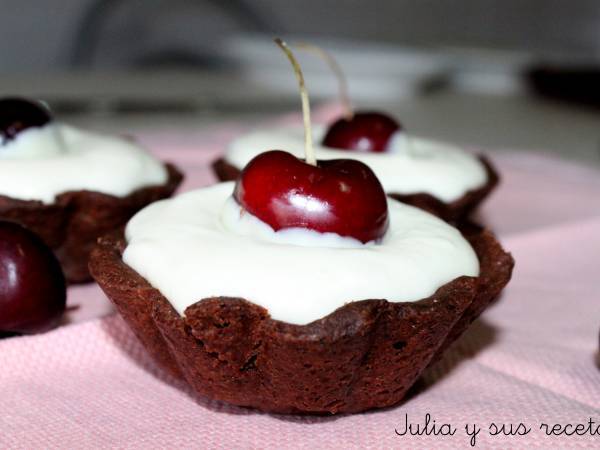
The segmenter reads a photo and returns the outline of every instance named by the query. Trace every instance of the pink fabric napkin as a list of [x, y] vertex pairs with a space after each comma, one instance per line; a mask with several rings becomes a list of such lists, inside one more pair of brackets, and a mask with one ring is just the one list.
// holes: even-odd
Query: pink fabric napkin
[[[475, 446], [485, 448], [530, 447], [600, 447], [600, 432], [592, 434], [600, 424], [600, 370], [598, 366], [598, 336], [600, 320], [600, 171], [536, 154], [504, 152], [491, 155], [503, 175], [503, 184], [481, 211], [481, 220], [497, 231], [505, 247], [512, 252], [517, 262], [513, 280], [498, 304], [488, 310], [448, 352], [442, 362], [428, 371], [409, 400], [395, 408], [363, 414], [334, 417], [307, 417], [271, 415], [226, 405], [194, 395], [154, 365], [138, 342], [95, 285], [71, 288], [69, 295], [70, 312], [65, 325], [45, 335], [0, 340], [0, 448], [311, 448], [442, 448], [469, 447], [471, 438], [465, 431], [464, 425], [480, 427]], [[188, 178], [183, 190], [214, 182], [208, 164], [222, 151], [227, 140], [244, 129], [239, 126], [228, 126], [195, 135], [154, 134], [142, 137], [158, 155], [181, 164]], [[439, 432], [445, 422], [456, 430], [453, 436], [401, 436], [406, 421], [423, 426], [427, 413]], [[581, 424], [588, 429], [590, 418], [594, 423], [591, 432], [580, 429], [583, 435], [547, 436], [541, 425]], [[522, 424], [532, 430], [525, 436], [490, 435], [491, 424]]]

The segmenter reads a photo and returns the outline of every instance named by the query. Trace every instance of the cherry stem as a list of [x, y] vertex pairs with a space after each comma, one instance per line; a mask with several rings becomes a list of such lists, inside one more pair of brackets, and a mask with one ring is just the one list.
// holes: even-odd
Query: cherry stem
[[350, 121], [354, 115], [354, 113], [349, 94], [347, 79], [341, 67], [331, 53], [318, 46], [304, 42], [299, 42], [294, 45], [299, 48], [318, 55], [322, 59], [325, 61], [338, 80], [339, 95], [340, 101], [345, 112], [345, 116]]
[[315, 156], [313, 145], [310, 114], [310, 107], [308, 95], [305, 84], [303, 75], [299, 64], [288, 45], [279, 38], [274, 39], [274, 41], [285, 53], [292, 65], [299, 84], [300, 93], [302, 102], [302, 107], [305, 135], [305, 155], [306, 163], [316, 166], [317, 162]]

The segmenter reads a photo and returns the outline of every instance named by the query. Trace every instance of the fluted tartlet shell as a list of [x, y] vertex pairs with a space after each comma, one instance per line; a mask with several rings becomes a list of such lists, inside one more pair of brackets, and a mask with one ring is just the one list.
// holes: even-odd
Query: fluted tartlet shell
[[295, 325], [271, 319], [265, 309], [243, 299], [222, 297], [203, 299], [187, 308], [183, 317], [176, 312], [165, 297], [121, 260], [125, 244], [122, 235], [114, 235], [101, 239], [91, 255], [90, 272], [157, 363], [172, 374], [184, 380], [199, 394], [234, 404], [277, 413], [338, 413], [355, 412], [394, 405], [401, 400], [426, 367], [440, 357], [442, 351], [465, 331], [468, 326], [497, 296], [509, 280], [514, 262], [511, 256], [504, 252], [491, 233], [483, 230], [467, 235], [481, 262], [480, 277], [460, 277], [439, 288], [435, 294], [418, 302], [396, 303], [383, 300], [365, 300], [348, 303], [326, 317], [306, 325]]

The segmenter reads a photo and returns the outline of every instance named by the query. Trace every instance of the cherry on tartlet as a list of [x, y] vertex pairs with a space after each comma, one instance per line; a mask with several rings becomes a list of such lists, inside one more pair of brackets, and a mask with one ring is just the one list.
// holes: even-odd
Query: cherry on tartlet
[[388, 148], [389, 141], [394, 134], [402, 129], [401, 125], [394, 119], [386, 114], [375, 112], [356, 112], [350, 117], [342, 117], [330, 125], [327, 132], [324, 137], [322, 143], [324, 146], [346, 150], [351, 150], [363, 152], [385, 152]]
[[65, 310], [66, 296], [66, 283], [60, 264], [52, 252], [36, 234], [13, 222], [0, 221], [0, 334], [27, 334], [43, 332], [57, 325]]
[[332, 123], [328, 128], [322, 142], [324, 146], [338, 149], [365, 152], [385, 152], [388, 148], [389, 141], [395, 132], [402, 130], [401, 123], [385, 113], [370, 111], [355, 112], [348, 92], [348, 84], [344, 72], [332, 54], [320, 47], [306, 42], [298, 42], [296, 46], [317, 55], [325, 61], [338, 80], [339, 96], [340, 102], [345, 112], [344, 116]]
[[346, 159], [319, 161], [315, 165], [309, 164], [284, 151], [275, 150], [259, 154], [244, 168], [235, 186], [234, 197], [243, 208], [269, 225], [276, 231], [286, 228], [300, 227], [324, 233], [328, 232], [347, 237], [352, 237], [364, 243], [382, 238], [388, 227], [388, 213], [386, 197], [382, 186], [376, 176], [368, 166], [356, 160]]
[[25, 130], [32, 128], [41, 127], [50, 122], [52, 118], [48, 110], [40, 103], [17, 97], [8, 97], [0, 99], [0, 130], [1, 146], [16, 138], [19, 133]]
[[356, 160], [342, 159], [323, 161], [316, 161], [312, 144], [309, 100], [300, 66], [288, 46], [280, 38], [275, 40], [291, 62], [298, 80], [301, 95], [305, 134], [305, 148], [306, 160], [302, 161], [291, 154], [280, 150], [268, 151], [253, 158], [242, 171], [235, 185], [234, 198], [244, 209], [272, 227], [276, 231], [288, 228], [303, 228], [323, 233], [335, 233], [344, 237], [351, 237], [365, 243], [382, 239], [388, 227], [388, 210], [385, 192], [377, 177], [367, 165]]

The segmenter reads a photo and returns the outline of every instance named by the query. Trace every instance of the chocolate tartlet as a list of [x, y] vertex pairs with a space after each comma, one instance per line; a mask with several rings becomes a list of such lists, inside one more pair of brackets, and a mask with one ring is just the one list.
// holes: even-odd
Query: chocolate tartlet
[[349, 413], [390, 406], [398, 403], [427, 366], [439, 358], [442, 353], [497, 296], [510, 279], [514, 262], [512, 257], [504, 251], [490, 232], [471, 230], [465, 235], [475, 251], [480, 263], [480, 275], [476, 277], [459, 277], [439, 288], [434, 295], [416, 302], [396, 303], [383, 300], [366, 300], [349, 303], [323, 318], [306, 325], [295, 325], [271, 319], [266, 310], [241, 298], [220, 297], [203, 299], [187, 308], [182, 318], [163, 295], [123, 261], [122, 254], [126, 245], [123, 234], [115, 234], [101, 239], [91, 255], [90, 272], [146, 348], [161, 367], [188, 383], [199, 394], [234, 404], [277, 413]]
[[[484, 156], [480, 156], [479, 159], [485, 168], [487, 176], [487, 182], [479, 188], [467, 192], [460, 198], [449, 203], [446, 203], [427, 193], [404, 194], [388, 193], [390, 197], [433, 214], [450, 223], [462, 223], [466, 221], [473, 211], [475, 211], [484, 200], [493, 190], [498, 184], [500, 179], [498, 174], [489, 160]], [[227, 181], [236, 180], [241, 172], [238, 168], [230, 164], [223, 158], [219, 158], [213, 162], [212, 167], [217, 177], [221, 181]]]
[[135, 213], [147, 205], [161, 199], [170, 197], [184, 178], [174, 165], [167, 164], [168, 179], [164, 184], [140, 188], [126, 196], [120, 197], [86, 190], [65, 192], [57, 196], [53, 204], [45, 204], [39, 201], [26, 201], [0, 195], [0, 219], [14, 221], [37, 233], [56, 254], [60, 262], [67, 280], [73, 284], [90, 280], [88, 265], [89, 255], [98, 237], [124, 226]]

